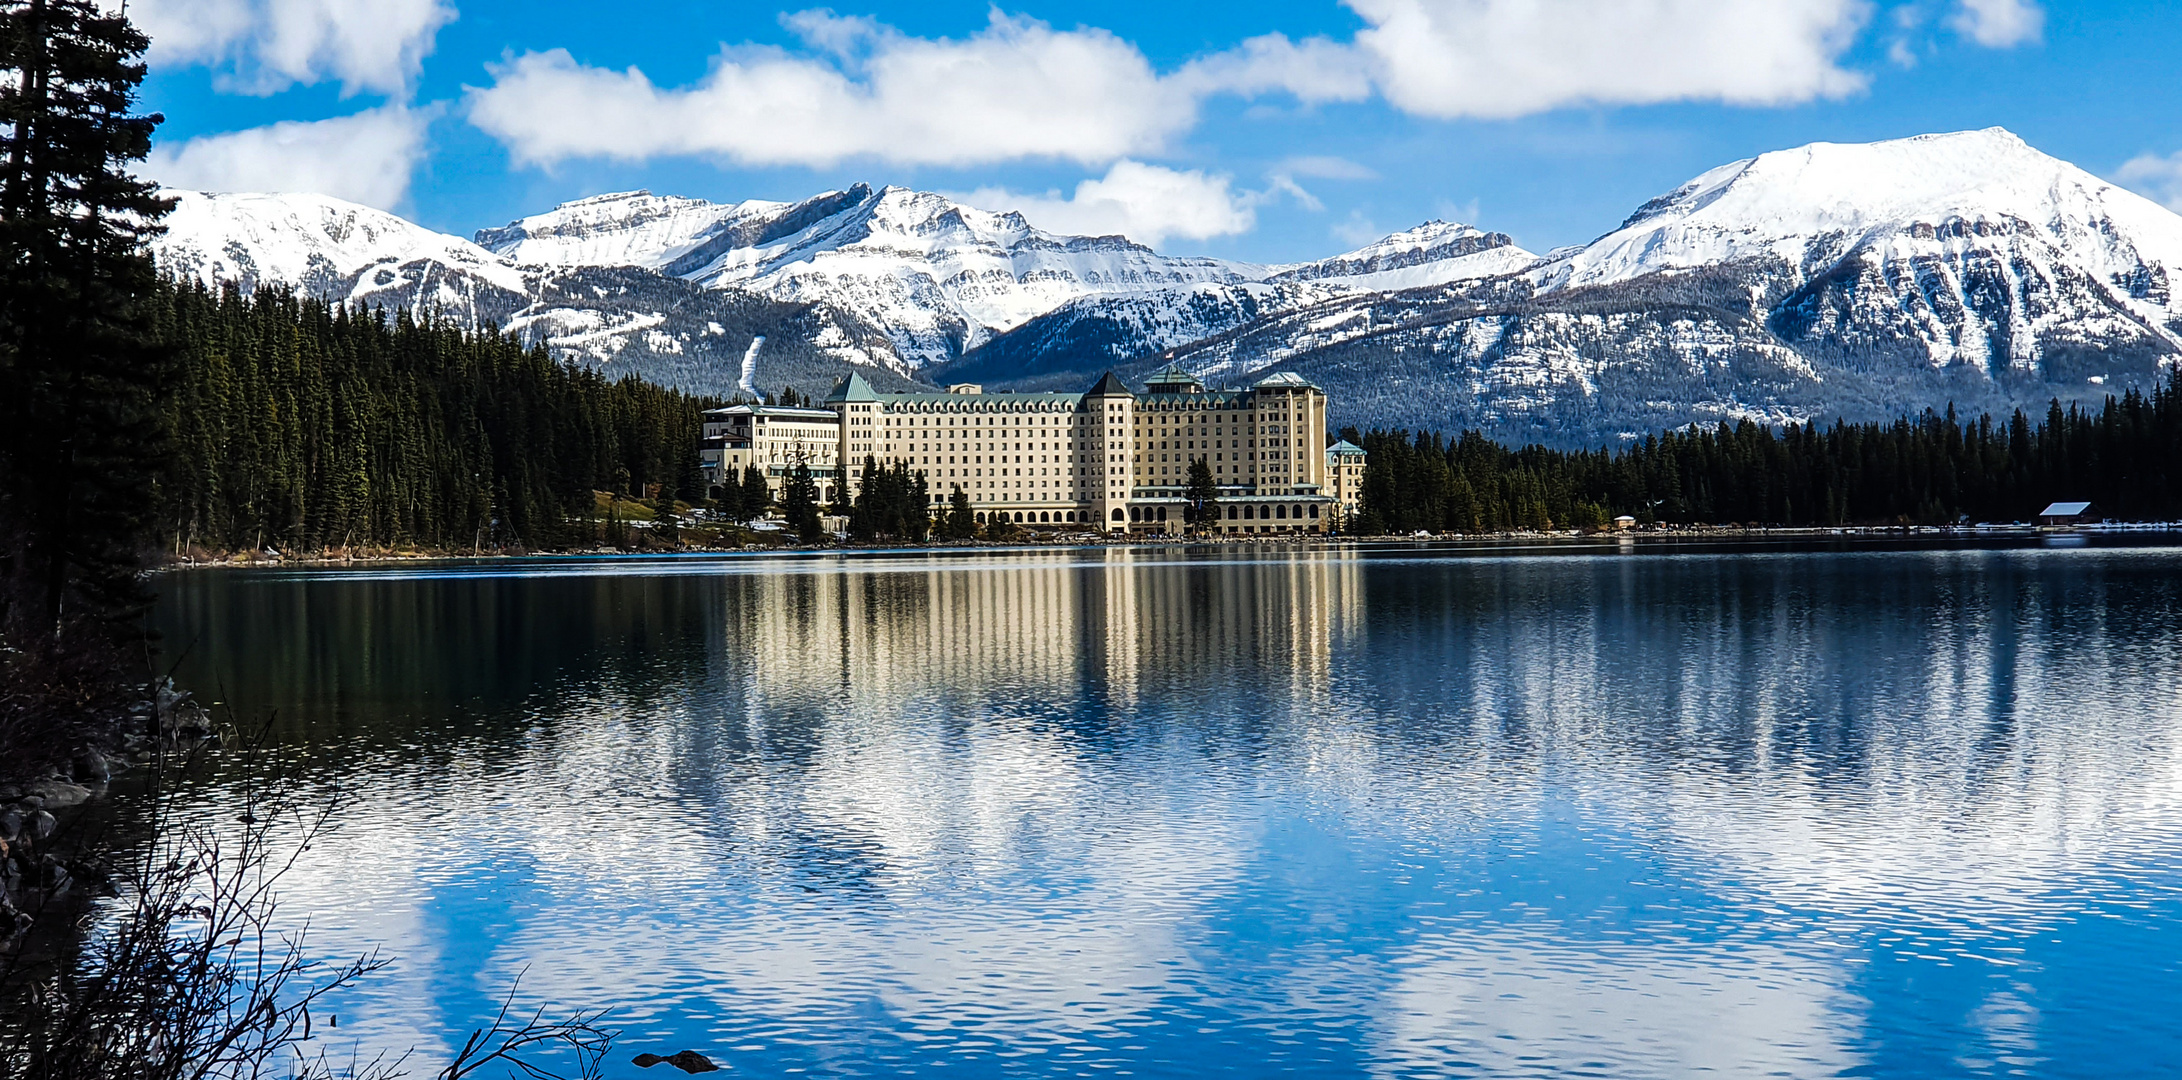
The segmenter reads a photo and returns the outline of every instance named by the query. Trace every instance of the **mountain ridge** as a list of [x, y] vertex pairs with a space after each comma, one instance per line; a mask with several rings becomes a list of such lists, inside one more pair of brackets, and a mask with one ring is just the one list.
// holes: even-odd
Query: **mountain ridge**
[[981, 210], [932, 193], [860, 184], [793, 202], [718, 203], [631, 191], [576, 200], [460, 240], [364, 209], [301, 196], [188, 196], [161, 254], [164, 265], [209, 280], [285, 284], [347, 303], [399, 303], [525, 332], [567, 358], [665, 375], [683, 388], [731, 391], [750, 342], [763, 335], [758, 385], [883, 372], [889, 385], [974, 380], [1001, 388], [1062, 385], [1112, 367], [1130, 376], [1173, 361], [1212, 381], [1243, 381], [1290, 370], [1328, 386], [1342, 421], [1475, 426], [1506, 437], [1589, 443], [1691, 421], [1859, 419], [1954, 401], [1989, 410], [2081, 400], [2148, 383], [2182, 356], [2182, 217], [2034, 149], [2001, 128], [1862, 144], [1813, 144], [1720, 165], [1649, 201], [1593, 242], [1534, 255], [1503, 234], [1436, 220], [1325, 259], [1274, 266], [1164, 255], [1125, 238], [1046, 234], [1016, 212]]

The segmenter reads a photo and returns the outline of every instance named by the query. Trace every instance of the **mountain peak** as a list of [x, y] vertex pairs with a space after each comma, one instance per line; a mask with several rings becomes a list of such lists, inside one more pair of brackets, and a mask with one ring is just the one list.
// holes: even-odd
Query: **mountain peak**
[[1535, 255], [1515, 245], [1507, 234], [1486, 232], [1470, 225], [1434, 219], [1331, 258], [1279, 269], [1268, 279], [1275, 282], [1311, 281], [1367, 289], [1407, 289], [1500, 275], [1524, 269], [1536, 261]]
[[[2105, 236], [2124, 234], [2182, 258], [2182, 218], [2029, 145], [2011, 132], [1997, 127], [1860, 144], [1820, 143], [1766, 153], [1716, 168], [1639, 207], [1617, 230], [1543, 268], [1540, 280], [1549, 284], [1596, 284], [1655, 272], [1759, 257], [1801, 266], [1813, 258], [1836, 258], [1852, 248], [1896, 236], [1940, 236], [1965, 228], [1973, 232], [2044, 230], [2055, 242], [2089, 257]], [[2136, 266], [2136, 254], [2116, 251], [2093, 262], [2124, 271]]]

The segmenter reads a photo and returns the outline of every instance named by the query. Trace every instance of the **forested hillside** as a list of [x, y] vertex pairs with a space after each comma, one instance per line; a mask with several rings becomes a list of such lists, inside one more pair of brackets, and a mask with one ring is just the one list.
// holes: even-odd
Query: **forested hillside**
[[2182, 520], [2182, 371], [2149, 396], [2130, 392], [2095, 411], [2052, 405], [2041, 422], [2017, 412], [2005, 420], [1929, 413], [1888, 423], [1770, 428], [1751, 423], [1676, 431], [1646, 438], [1620, 451], [1564, 452], [1534, 446], [1515, 452], [1472, 431], [1454, 440], [1432, 432], [1343, 432], [1370, 452], [1359, 531], [1404, 533], [1415, 530], [1468, 532], [1594, 526], [1625, 512], [1646, 523], [1816, 525], [2029, 521], [2052, 500], [2091, 500], [2109, 520]]
[[161, 285], [155, 301], [160, 336], [176, 351], [176, 384], [165, 399], [170, 448], [156, 491], [155, 536], [170, 551], [251, 549], [549, 547], [588, 540], [595, 489], [648, 498], [701, 496], [697, 454], [704, 400], [628, 378], [618, 380], [551, 360], [542, 348], [526, 349], [509, 337], [417, 322], [407, 313], [359, 312], [265, 288], [247, 298], [232, 290], [215, 293], [196, 283]]

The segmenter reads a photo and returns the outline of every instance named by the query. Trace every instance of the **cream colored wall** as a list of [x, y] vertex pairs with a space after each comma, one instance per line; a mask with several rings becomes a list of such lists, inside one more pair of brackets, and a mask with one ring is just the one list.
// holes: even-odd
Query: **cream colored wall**
[[[837, 402], [828, 459], [841, 462], [853, 490], [865, 455], [925, 471], [934, 506], [944, 506], [955, 485], [961, 485], [978, 511], [1045, 513], [1054, 518], [1072, 511], [1106, 529], [1125, 528], [1135, 492], [1147, 486], [1178, 488], [1185, 483], [1189, 456], [1211, 458], [1217, 482], [1287, 495], [1299, 487], [1324, 484], [1324, 395], [1315, 390], [1267, 389], [1249, 409], [1142, 409], [1134, 398], [1058, 398], [1041, 395], [961, 394], [956, 402]], [[1315, 519], [1300, 528], [1323, 529], [1326, 523]], [[1111, 520], [1116, 507], [1125, 513], [1121, 524]], [[1212, 443], [1212, 450], [1175, 448]], [[920, 403], [946, 406], [927, 411]]]

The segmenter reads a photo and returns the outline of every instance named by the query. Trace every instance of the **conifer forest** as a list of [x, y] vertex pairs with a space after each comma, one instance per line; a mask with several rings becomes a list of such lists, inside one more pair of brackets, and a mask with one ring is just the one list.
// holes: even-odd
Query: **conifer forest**
[[1369, 451], [1358, 530], [1365, 533], [1462, 532], [1593, 527], [1625, 513], [1644, 523], [1782, 526], [1905, 525], [2031, 522], [2050, 501], [2090, 501], [2107, 520], [2168, 521], [2182, 519], [2182, 372], [2152, 394], [2112, 397], [2096, 412], [2054, 405], [2037, 421], [2019, 412], [2003, 419], [1932, 413], [1882, 424], [1788, 425], [1778, 430], [1747, 421], [1654, 434], [1618, 450], [1566, 452], [1537, 447], [1512, 450], [1473, 432], [1451, 438], [1435, 432], [1345, 430], [1342, 435]]
[[153, 540], [169, 551], [417, 547], [431, 549], [548, 548], [592, 541], [594, 491], [652, 502], [695, 501], [704, 496], [697, 452], [706, 401], [629, 378], [616, 379], [560, 363], [501, 334], [467, 332], [380, 310], [356, 311], [271, 290], [249, 296], [168, 282], [153, 302], [160, 334], [179, 356], [174, 387], [164, 400], [169, 449], [157, 482]]

